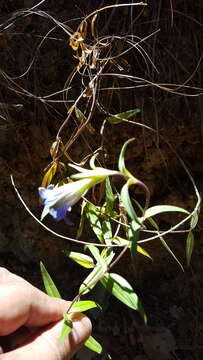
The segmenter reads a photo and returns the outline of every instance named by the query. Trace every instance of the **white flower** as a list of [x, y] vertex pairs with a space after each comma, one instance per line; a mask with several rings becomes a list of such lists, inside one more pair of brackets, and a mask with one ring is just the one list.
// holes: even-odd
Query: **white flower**
[[77, 181], [66, 184], [59, 186], [50, 185], [46, 188], [42, 187], [39, 188], [39, 196], [43, 199], [43, 203], [44, 207], [41, 218], [42, 219], [49, 213], [55, 220], [59, 221], [64, 219], [67, 223], [68, 221], [66, 215], [67, 211], [71, 211], [72, 206], [79, 201], [81, 197], [85, 195], [87, 191], [95, 185], [103, 181], [106, 177], [112, 175], [119, 173], [116, 171], [108, 170], [104, 168], [95, 168], [91, 170], [84, 169], [74, 165], [70, 165], [76, 169], [81, 172], [72, 176], [72, 178], [77, 179]]
[[82, 179], [78, 181], [73, 182], [59, 186], [50, 185], [46, 188], [40, 187], [39, 190], [39, 194], [43, 201], [44, 209], [41, 218], [42, 220], [49, 212], [55, 220], [59, 221], [63, 219], [66, 220], [66, 215], [67, 211], [71, 211], [71, 207], [80, 200], [81, 197], [85, 195], [88, 190], [94, 185], [94, 181], [91, 179]]

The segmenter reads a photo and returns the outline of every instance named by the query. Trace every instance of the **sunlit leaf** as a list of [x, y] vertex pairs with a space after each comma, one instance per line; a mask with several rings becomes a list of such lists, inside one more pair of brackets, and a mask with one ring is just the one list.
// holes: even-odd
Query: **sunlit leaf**
[[[130, 244], [129, 240], [124, 239], [118, 236], [114, 238], [113, 237], [113, 242], [116, 244], [122, 244], [126, 246], [128, 245], [128, 247], [130, 247], [129, 242]], [[153, 261], [153, 259], [147, 251], [141, 247], [142, 246], [137, 245], [137, 252], [138, 252], [143, 255], [147, 257]]]
[[130, 187], [133, 183], [134, 185], [134, 180], [130, 178], [122, 188], [121, 193], [121, 199], [124, 207], [131, 219], [136, 221], [139, 222], [138, 219], [138, 218], [132, 205], [129, 194], [129, 185]]
[[83, 312], [89, 310], [93, 308], [99, 308], [101, 311], [101, 306], [95, 302], [94, 301], [86, 300], [84, 301], [79, 301], [74, 303], [71, 307], [69, 311], [69, 313], [76, 312]]
[[111, 245], [112, 241], [112, 231], [111, 224], [109, 219], [105, 219], [102, 223], [103, 239], [104, 237], [105, 242], [107, 245]]
[[180, 207], [168, 205], [157, 205], [159, 206], [154, 206], [146, 210], [144, 218], [146, 219], [147, 218], [154, 216], [158, 214], [160, 214], [164, 212], [181, 212], [187, 214], [191, 214], [188, 211]]
[[117, 124], [122, 122], [136, 115], [140, 112], [140, 109], [131, 109], [133, 110], [128, 110], [128, 111], [117, 114], [113, 116], [107, 117], [106, 120], [110, 122], [112, 124]]
[[47, 171], [44, 176], [42, 182], [41, 187], [46, 187], [50, 184], [52, 179], [56, 172], [58, 164], [56, 163], [58, 162], [54, 162], [51, 166]]
[[124, 144], [121, 150], [119, 157], [118, 165], [119, 171], [127, 175], [131, 175], [129, 171], [126, 169], [125, 162], [125, 155], [126, 149], [129, 143], [130, 143], [136, 139], [132, 138], [128, 140], [124, 143]]
[[112, 215], [113, 208], [114, 206], [115, 198], [116, 198], [114, 194], [113, 193], [109, 177], [107, 177], [106, 180], [106, 210], [107, 214]]
[[194, 247], [194, 236], [191, 230], [188, 234], [186, 242], [186, 255], [187, 265], [189, 266], [190, 264], [193, 251]]
[[143, 255], [147, 257], [153, 261], [153, 259], [147, 251], [138, 245], [137, 246], [137, 252], [138, 252]]
[[[152, 219], [154, 218], [148, 217], [147, 220], [156, 230], [159, 230], [158, 226], [154, 220]], [[144, 209], [137, 200], [133, 199], [133, 200], [136, 204], [142, 213], [142, 214], [144, 213]], [[138, 218], [141, 220], [142, 220], [142, 218]]]
[[197, 211], [192, 215], [190, 223], [191, 229], [194, 229], [196, 226], [198, 222], [199, 218], [199, 211]]
[[101, 253], [101, 256], [104, 258], [107, 265], [108, 266], [111, 262], [113, 259], [115, 255], [115, 253], [112, 248], [104, 248]]
[[[88, 276], [86, 278], [81, 285], [79, 291], [80, 294], [86, 294], [91, 290], [92, 290], [95, 285], [97, 284], [98, 280], [98, 278], [105, 272], [103, 272], [101, 264], [98, 263]], [[115, 255], [114, 251], [111, 249], [104, 249], [101, 254], [102, 254], [102, 257], [105, 258], [106, 265], [108, 266], [111, 262], [113, 259]]]
[[137, 249], [137, 244], [139, 237], [141, 225], [134, 220], [132, 220], [132, 221], [129, 228], [128, 233], [128, 237], [131, 243], [130, 249], [131, 253], [131, 256], [134, 257], [136, 253]]
[[130, 248], [130, 244], [129, 240], [123, 238], [119, 236], [117, 236], [112, 239], [115, 244], [121, 244], [127, 246], [127, 244]]
[[[167, 243], [161, 235], [160, 236], [159, 238], [162, 244], [169, 253], [175, 260], [179, 265], [181, 268], [183, 272], [184, 270], [184, 269], [182, 265], [173, 252]], [[159, 227], [155, 220], [151, 217], [147, 217], [147, 219], [152, 226], [157, 230], [157, 234], [159, 231]], [[145, 216], [146, 218], [146, 214], [149, 209], [150, 211], [149, 210], [149, 214], [151, 210], [150, 209], [152, 209], [152, 214], [154, 210], [155, 207], [155, 211], [155, 213], [157, 209], [156, 208], [162, 207], [162, 206], [155, 206], [151, 208], [150, 208], [146, 211]], [[140, 204], [135, 200], [134, 200], [137, 205], [142, 212], [144, 212], [144, 210]], [[169, 208], [174, 208], [174, 206], [170, 206], [164, 205], [163, 207]], [[184, 210], [185, 209], [179, 208], [178, 209]], [[153, 216], [155, 215], [157, 214], [153, 214]], [[177, 210], [177, 207], [175, 207], [176, 208]], [[173, 211], [175, 210], [170, 210]]]
[[41, 261], [40, 264], [40, 268], [43, 281], [45, 289], [47, 294], [52, 297], [61, 298], [61, 296], [58, 290], [51, 277], [47, 271], [45, 267]]
[[72, 330], [73, 325], [71, 320], [68, 314], [66, 313], [64, 313], [64, 321], [63, 325], [59, 339], [59, 341], [63, 342], [67, 337]]
[[69, 258], [82, 266], [86, 268], [93, 268], [95, 266], [94, 261], [91, 257], [85, 254], [80, 253], [66, 250], [64, 250], [64, 254], [69, 257]]
[[122, 277], [120, 275], [113, 273], [108, 273], [100, 280], [102, 284], [109, 292], [126, 305], [131, 308], [138, 311], [142, 317], [145, 323], [146, 323], [146, 315], [140, 302], [137, 295], [134, 291], [130, 284]]
[[104, 273], [107, 269], [107, 265], [104, 259], [105, 258], [102, 258], [99, 251], [97, 247], [92, 245], [87, 245], [86, 247], [88, 248], [96, 260], [99, 265], [101, 265], [102, 270]]
[[85, 213], [88, 220], [92, 229], [97, 237], [100, 241], [101, 242], [103, 242], [103, 237], [102, 226], [100, 220], [98, 209], [93, 205], [88, 203], [85, 208]]
[[79, 293], [84, 295], [85, 294], [86, 294], [93, 289], [93, 288], [96, 284], [98, 280], [98, 277], [102, 275], [103, 272], [102, 269], [101, 265], [96, 265], [94, 269], [91, 272], [85, 279], [81, 285], [79, 289]]
[[91, 336], [86, 340], [86, 342], [84, 344], [87, 348], [99, 354], [103, 354], [107, 356], [109, 360], [110, 358], [111, 360], [111, 356], [108, 354], [106, 352], [100, 343]]

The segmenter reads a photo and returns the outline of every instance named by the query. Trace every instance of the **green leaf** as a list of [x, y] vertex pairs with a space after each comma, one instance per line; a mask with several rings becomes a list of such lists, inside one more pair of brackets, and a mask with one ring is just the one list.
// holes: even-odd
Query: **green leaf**
[[116, 196], [113, 193], [109, 177], [107, 177], [106, 180], [106, 213], [110, 215], [112, 215], [112, 213], [113, 209]]
[[165, 248], [175, 260], [177, 262], [181, 268], [184, 273], [184, 269], [182, 265], [176, 256], [171, 249], [162, 236], [160, 236], [160, 240], [162, 244]]
[[131, 177], [122, 188], [121, 193], [121, 199], [123, 203], [123, 205], [128, 214], [132, 220], [135, 220], [138, 224], [139, 222], [138, 218], [133, 207], [129, 196], [129, 192], [128, 190], [130, 185], [134, 184], [134, 181]]
[[[152, 220], [154, 219], [150, 217], [146, 219], [148, 220], [148, 222], [157, 230], [159, 230], [158, 226], [154, 220]], [[144, 213], [144, 209], [139, 203], [137, 200], [133, 199], [133, 200], [141, 211], [143, 213]], [[142, 219], [141, 217], [141, 219], [139, 218], [141, 221]]]
[[92, 229], [99, 240], [99, 241], [103, 243], [103, 236], [102, 227], [99, 216], [99, 212], [97, 208], [93, 205], [89, 203], [88, 203], [85, 208], [85, 213], [88, 220]]
[[186, 242], [186, 254], [187, 266], [190, 266], [191, 259], [194, 247], [194, 236], [191, 230], [188, 234]]
[[[97, 264], [95, 267], [83, 282], [80, 287], [79, 292], [81, 294], [86, 294], [97, 284], [98, 280], [98, 278], [105, 272], [103, 272], [101, 264]], [[104, 249], [102, 252], [102, 258], [103, 256], [108, 267], [112, 260], [115, 255], [114, 251], [110, 249]]]
[[86, 347], [95, 352], [99, 354], [103, 354], [107, 356], [109, 360], [110, 358], [111, 360], [111, 356], [108, 354], [106, 352], [100, 343], [91, 336], [86, 340], [86, 342], [84, 344]]
[[105, 258], [102, 258], [99, 251], [97, 247], [92, 245], [87, 245], [86, 247], [88, 248], [96, 260], [99, 265], [101, 265], [102, 270], [104, 273], [107, 269], [107, 265], [104, 259]]
[[85, 279], [81, 285], [79, 289], [79, 293], [85, 295], [83, 294], [87, 294], [90, 290], [94, 289], [93, 288], [96, 284], [98, 280], [97, 280], [99, 276], [101, 276], [103, 272], [102, 269], [101, 265], [96, 265], [94, 269], [91, 272]]
[[124, 143], [124, 144], [121, 150], [119, 158], [118, 165], [119, 171], [129, 176], [132, 176], [128, 170], [126, 169], [125, 164], [125, 152], [128, 145], [130, 143], [136, 139], [134, 138], [132, 138], [130, 139]]
[[111, 245], [112, 241], [112, 229], [111, 224], [109, 220], [110, 219], [105, 219], [102, 224], [103, 237], [105, 241], [105, 242], [107, 245]]
[[[124, 239], [118, 236], [114, 238], [113, 237], [113, 242], [116, 244], [122, 244], [126, 246], [128, 245], [128, 247], [130, 247], [129, 244], [129, 240]], [[137, 252], [138, 252], [143, 255], [147, 257], [153, 261], [153, 259], [148, 252], [141, 247], [142, 246], [137, 245]]]
[[82, 203], [81, 208], [80, 221], [77, 232], [76, 239], [79, 239], [81, 236], [83, 231], [84, 225], [84, 210], [87, 203], [86, 204], [86, 200], [83, 200]]
[[[169, 253], [175, 260], [179, 265], [181, 268], [183, 272], [184, 270], [184, 269], [182, 265], [173, 252], [162, 236], [160, 234], [160, 237], [159, 237], [162, 244]], [[152, 226], [159, 232], [159, 227], [158, 225], [152, 217], [147, 217], [147, 219]], [[152, 213], [153, 211], [154, 207], [156, 212], [156, 208], [161, 207], [170, 207], [171, 209], [171, 206], [168, 206], [164, 205], [162, 206], [155, 206], [151, 208], [150, 208], [146, 211], [145, 216], [146, 218], [146, 214], [148, 210], [152, 209]], [[144, 210], [140, 204], [135, 200], [134, 200], [137, 205], [142, 212], [144, 212]], [[183, 208], [179, 208], [177, 209], [181, 209]], [[153, 260], [150, 256], [149, 257]], [[178, 208], [176, 207], [175, 207], [176, 209]], [[174, 208], [173, 205], [172, 207]], [[173, 211], [175, 210], [170, 210]]]
[[199, 218], [199, 211], [197, 211], [192, 215], [190, 223], [191, 229], [194, 229], [196, 226], [198, 222]]
[[129, 247], [130, 247], [129, 243], [130, 244], [129, 240], [123, 238], [119, 236], [117, 236], [113, 238], [113, 242], [116, 244], [122, 244], [126, 246], [129, 245]]
[[61, 296], [58, 290], [51, 277], [47, 271], [45, 267], [41, 261], [40, 264], [40, 268], [43, 281], [45, 289], [47, 294], [52, 297], [61, 298]]
[[131, 308], [138, 311], [142, 317], [145, 323], [146, 323], [146, 315], [140, 302], [137, 295], [136, 294], [131, 286], [124, 278], [117, 274], [113, 273], [109, 273], [104, 275], [104, 277], [100, 280], [102, 284], [109, 292], [126, 305]]
[[141, 227], [140, 224], [133, 220], [130, 225], [128, 232], [128, 237], [131, 242], [130, 250], [131, 252], [131, 256], [134, 257], [136, 253], [137, 249], [137, 243], [139, 238], [140, 230]]
[[83, 312], [91, 309], [96, 307], [100, 309], [101, 311], [101, 306], [95, 302], [94, 301], [86, 300], [84, 301], [79, 301], [74, 303], [71, 307], [69, 313], [76, 312]]
[[143, 255], [147, 257], [153, 261], [153, 259], [147, 251], [141, 247], [142, 246], [137, 245], [137, 252], [138, 252]]
[[106, 120], [110, 122], [112, 124], [117, 124], [123, 122], [125, 120], [130, 118], [134, 116], [141, 111], [139, 110], [141, 109], [131, 109], [133, 110], [128, 110], [128, 111], [117, 114], [113, 116], [107, 117]]
[[190, 213], [186, 210], [180, 207], [168, 205], [157, 205], [159, 206], [154, 206], [150, 208], [147, 209], [145, 213], [144, 219], [146, 219], [148, 218], [164, 212], [181, 212], [189, 215]]
[[72, 326], [72, 322], [68, 314], [66, 313], [64, 313], [64, 321], [63, 325], [59, 339], [59, 341], [63, 342], [67, 337], [72, 330], [73, 324]]
[[82, 266], [86, 268], [94, 268], [95, 264], [94, 265], [94, 260], [89, 256], [81, 253], [65, 250], [64, 249], [64, 254], [69, 257], [69, 258], [77, 263]]

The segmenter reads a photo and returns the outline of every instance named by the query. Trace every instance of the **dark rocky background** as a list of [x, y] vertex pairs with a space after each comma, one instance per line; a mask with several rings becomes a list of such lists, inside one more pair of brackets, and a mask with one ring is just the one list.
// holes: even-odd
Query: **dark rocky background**
[[[66, 260], [62, 252], [64, 248], [79, 249], [66, 241], [55, 237], [43, 229], [27, 212], [17, 197], [9, 179], [12, 173], [19, 192], [33, 213], [39, 217], [41, 212], [37, 191], [43, 176], [43, 170], [51, 161], [49, 150], [59, 128], [68, 114], [61, 95], [45, 98], [49, 94], [62, 90], [77, 62], [68, 43], [69, 35], [64, 31], [70, 27], [73, 33], [85, 15], [114, 1], [83, 1], [47, 0], [29, 13], [24, 12], [38, 3], [33, 0], [0, 0], [0, 166], [1, 170], [0, 183], [0, 265], [22, 276], [37, 286], [42, 288], [38, 261], [43, 261], [65, 298], [73, 298], [84, 275], [80, 268]], [[98, 18], [97, 29], [99, 36], [123, 36], [129, 32], [143, 39], [160, 30], [141, 44], [150, 57], [144, 61], [137, 48], [123, 57], [126, 73], [172, 89], [174, 84], [179, 84], [178, 94], [161, 89], [157, 86], [141, 86], [129, 90], [103, 91], [99, 96], [102, 105], [110, 112], [115, 114], [129, 109], [140, 108], [141, 112], [136, 118], [137, 122], [151, 127], [157, 131], [152, 132], [134, 124], [126, 123], [106, 126], [104, 139], [100, 136], [100, 129], [105, 116], [97, 106], [91, 121], [94, 131], [84, 130], [68, 152], [74, 160], [79, 162], [82, 156], [97, 148], [102, 140], [105, 151], [105, 165], [115, 169], [122, 143], [132, 136], [136, 138], [126, 155], [127, 167], [151, 188], [152, 204], [174, 204], [192, 210], [196, 200], [192, 184], [175, 153], [180, 155], [193, 177], [200, 192], [202, 191], [203, 175], [203, 101], [202, 94], [203, 6], [201, 1], [179, 0], [151, 2], [140, 14], [140, 8], [125, 8], [103, 12]], [[94, 334], [106, 347], [114, 359], [199, 360], [203, 359], [203, 285], [202, 214], [195, 232], [195, 246], [191, 267], [186, 268], [185, 251], [185, 234], [171, 234], [167, 238], [173, 250], [185, 267], [184, 273], [157, 240], [148, 243], [146, 249], [153, 255], [154, 263], [138, 256], [136, 272], [132, 271], [129, 258], [123, 259], [116, 269], [130, 280], [140, 296], [149, 318], [149, 326], [143, 329], [134, 313], [112, 298], [108, 298], [104, 311], [94, 322]], [[56, 231], [71, 237], [75, 237], [80, 208], [76, 206], [73, 216], [75, 227], [54, 223], [50, 217], [45, 223]], [[68, 100], [77, 98], [81, 85], [81, 76], [74, 80]], [[75, 124], [72, 120], [62, 133], [64, 143], [71, 137], [75, 129]], [[107, 88], [127, 86], [125, 82], [114, 78], [101, 84]], [[161, 225], [168, 228], [179, 220], [176, 215], [164, 216]], [[76, 359], [93, 359], [98, 357], [82, 351]], [[158, 72], [151, 66], [150, 59], [156, 66]], [[95, 240], [93, 234], [89, 233], [89, 240]], [[57, 98], [60, 102], [46, 101]], [[112, 65], [112, 72], [119, 72]], [[57, 19], [64, 28], [56, 24]], [[142, 201], [142, 193], [137, 196]], [[50, 35], [44, 38], [51, 29]]]

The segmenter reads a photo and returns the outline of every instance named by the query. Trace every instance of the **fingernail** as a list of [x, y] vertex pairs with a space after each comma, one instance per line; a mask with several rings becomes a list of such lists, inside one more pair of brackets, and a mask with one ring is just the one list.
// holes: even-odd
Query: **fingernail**
[[88, 317], [87, 317], [83, 314], [79, 313], [75, 313], [71, 316], [73, 323], [72, 336], [74, 340], [77, 344], [81, 344], [82, 343], [90, 336], [92, 328], [91, 322]]

